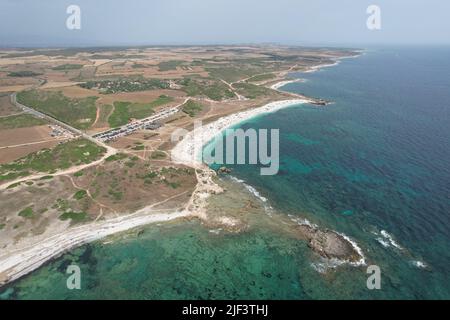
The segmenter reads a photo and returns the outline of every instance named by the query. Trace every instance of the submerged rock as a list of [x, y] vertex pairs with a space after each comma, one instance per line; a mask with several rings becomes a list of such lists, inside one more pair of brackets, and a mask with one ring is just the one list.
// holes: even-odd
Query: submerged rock
[[307, 225], [298, 226], [303, 236], [307, 238], [309, 247], [315, 252], [321, 256], [328, 259], [336, 259], [355, 264], [361, 264], [364, 262], [364, 258], [358, 248], [348, 239], [344, 236], [332, 230], [325, 230], [323, 231], [316, 227]]
[[217, 172], [220, 174], [227, 174], [231, 173], [231, 169], [224, 166], [223, 166], [219, 168]]

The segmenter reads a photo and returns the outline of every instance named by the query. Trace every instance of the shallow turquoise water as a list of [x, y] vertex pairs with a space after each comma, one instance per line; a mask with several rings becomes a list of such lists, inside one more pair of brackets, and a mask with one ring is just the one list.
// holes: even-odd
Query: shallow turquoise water
[[[302, 104], [243, 123], [242, 128], [280, 128], [280, 146], [281, 168], [277, 176], [260, 176], [258, 166], [233, 166], [233, 174], [256, 188], [278, 211], [307, 218], [313, 222], [349, 235], [361, 246], [369, 263], [379, 265], [382, 273], [382, 290], [367, 290], [365, 269], [344, 266], [323, 275], [312, 266], [317, 260], [304, 243], [259, 228], [237, 235], [215, 235], [196, 223], [172, 223], [162, 226], [148, 226], [143, 234], [120, 239], [106, 245], [99, 242], [75, 250], [0, 291], [4, 298], [30, 299], [43, 298], [69, 299], [104, 298], [168, 299], [181, 298], [273, 298], [277, 299], [402, 298], [450, 298], [450, 169], [448, 163], [450, 156], [450, 71], [450, 48], [392, 48], [372, 51], [356, 59], [345, 60], [339, 65], [316, 73], [295, 75], [307, 79], [305, 83], [293, 83], [282, 89], [332, 100], [334, 104], [324, 109]], [[82, 291], [68, 291], [65, 285], [65, 267], [73, 260], [82, 268]], [[426, 268], [417, 268], [416, 261], [424, 262]]]

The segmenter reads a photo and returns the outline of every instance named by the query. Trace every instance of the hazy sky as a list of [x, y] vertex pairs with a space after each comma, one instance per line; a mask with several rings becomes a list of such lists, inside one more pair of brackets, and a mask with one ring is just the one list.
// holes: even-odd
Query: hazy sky
[[[0, 0], [0, 46], [72, 46], [89, 45], [200, 44], [256, 43], [271, 42], [302, 45], [436, 44], [450, 44], [450, 1], [446, 0], [265, 0], [63, 0]], [[71, 3], [81, 7], [81, 30], [67, 30], [66, 25], [66, 9]], [[377, 4], [381, 9], [381, 30], [369, 31], [366, 25], [367, 15], [366, 10], [370, 4]]]

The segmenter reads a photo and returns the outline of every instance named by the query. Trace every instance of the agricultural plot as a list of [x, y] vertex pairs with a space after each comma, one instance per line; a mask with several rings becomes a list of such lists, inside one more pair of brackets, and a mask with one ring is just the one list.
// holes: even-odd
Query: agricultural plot
[[212, 100], [219, 101], [226, 99], [236, 98], [234, 94], [226, 84], [218, 80], [211, 79], [197, 78], [186, 78], [179, 81], [178, 80], [178, 84], [182, 86], [182, 90], [185, 91], [188, 96], [204, 96]]
[[182, 65], [184, 62], [185, 61], [175, 60], [171, 60], [169, 61], [165, 61], [158, 64], [159, 71], [165, 72], [164, 71], [176, 70], [178, 66]]
[[249, 83], [236, 83], [238, 84], [234, 84], [234, 88], [236, 89], [238, 93], [249, 99], [255, 99], [259, 97], [269, 96], [274, 93], [274, 91], [270, 89], [264, 87]]
[[6, 117], [1, 117], [0, 120], [0, 130], [7, 129], [12, 129], [28, 127], [44, 125], [47, 123], [42, 119], [37, 118], [29, 114], [21, 114], [19, 115], [13, 115]]
[[86, 129], [90, 128], [96, 117], [96, 109], [95, 102], [98, 97], [90, 97], [77, 99], [64, 96], [61, 92], [29, 90], [31, 91], [23, 91], [17, 94], [17, 99], [20, 103], [33, 108], [79, 129]]
[[114, 104], [114, 110], [108, 120], [110, 127], [114, 128], [128, 123], [130, 119], [140, 119], [145, 118], [149, 116], [154, 112], [154, 108], [172, 102], [174, 98], [162, 95], [155, 100], [149, 103], [116, 102]]

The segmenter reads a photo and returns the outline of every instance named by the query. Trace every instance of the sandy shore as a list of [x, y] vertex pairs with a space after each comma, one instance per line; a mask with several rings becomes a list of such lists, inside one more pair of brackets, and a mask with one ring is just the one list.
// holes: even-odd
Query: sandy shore
[[256, 116], [273, 112], [287, 107], [310, 102], [310, 100], [304, 99], [292, 99], [290, 100], [283, 100], [269, 103], [263, 106], [229, 115], [221, 118], [211, 123], [204, 125], [194, 127], [194, 130], [190, 132], [173, 148], [171, 153], [172, 161], [188, 165], [197, 168], [202, 167], [201, 154], [204, 145], [220, 134], [224, 130]]
[[277, 90], [286, 85], [292, 83], [301, 82], [304, 80], [300, 79], [294, 79], [290, 80], [286, 80], [278, 82], [270, 86], [271, 89], [276, 90]]

